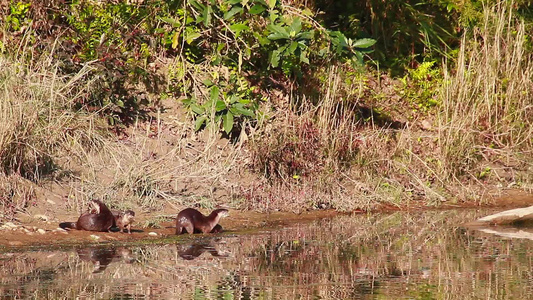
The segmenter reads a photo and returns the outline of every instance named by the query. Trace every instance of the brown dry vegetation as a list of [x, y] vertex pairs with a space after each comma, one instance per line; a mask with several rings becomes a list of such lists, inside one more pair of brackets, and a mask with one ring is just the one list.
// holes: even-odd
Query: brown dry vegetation
[[[279, 116], [253, 144], [254, 166], [268, 178], [283, 178], [272, 184], [255, 186], [247, 201], [253, 208], [283, 207], [333, 207], [341, 210], [366, 209], [375, 207], [381, 203], [403, 206], [421, 202], [427, 205], [473, 201], [477, 203], [488, 203], [491, 196], [500, 194], [505, 188], [518, 188], [531, 192], [532, 185], [533, 107], [531, 97], [533, 91], [531, 55], [525, 48], [524, 24], [513, 20], [510, 12], [504, 5], [485, 10], [485, 26], [474, 33], [473, 41], [463, 38], [457, 59], [450, 70], [445, 61], [442, 83], [432, 96], [439, 105], [423, 114], [409, 97], [397, 97], [402, 94], [401, 85], [386, 78], [370, 78], [366, 76], [348, 81], [349, 73], [343, 73], [334, 68], [330, 69], [324, 85], [325, 96], [318, 106], [300, 108], [297, 114]], [[361, 116], [365, 111], [365, 104], [375, 109], [367, 116]], [[380, 93], [387, 99], [376, 102]]]
[[[442, 85], [437, 81], [433, 97], [439, 104], [424, 111], [405, 94], [407, 88], [398, 81], [376, 71], [363, 74], [342, 66], [332, 66], [324, 70], [317, 89], [321, 91], [318, 101], [306, 99], [283, 89], [270, 91], [269, 100], [262, 109], [268, 117], [260, 124], [245, 126], [238, 139], [221, 138], [217, 129], [209, 128], [195, 133], [193, 122], [174, 98], [158, 100], [146, 120], [133, 120], [132, 125], [114, 134], [99, 114], [75, 109], [73, 105], [92, 85], [90, 62], [77, 74], [59, 76], [51, 55], [28, 59], [32, 53], [19, 53], [21, 58], [0, 54], [0, 160], [3, 170], [0, 198], [4, 219], [13, 219], [18, 211], [27, 216], [45, 212], [54, 221], [76, 217], [90, 198], [100, 198], [113, 207], [139, 209], [156, 217], [171, 215], [184, 206], [210, 208], [224, 204], [237, 209], [301, 211], [309, 209], [331, 208], [342, 211], [367, 210], [383, 206], [438, 205], [444, 203], [488, 203], [488, 195], [498, 194], [510, 187], [531, 192], [533, 179], [533, 109], [531, 98], [533, 93], [531, 55], [525, 48], [524, 25], [513, 19], [504, 6], [485, 10], [485, 26], [474, 33], [473, 41], [464, 38], [456, 61], [443, 63]], [[158, 67], [175, 63], [161, 58]], [[268, 110], [275, 103], [278, 110]]]

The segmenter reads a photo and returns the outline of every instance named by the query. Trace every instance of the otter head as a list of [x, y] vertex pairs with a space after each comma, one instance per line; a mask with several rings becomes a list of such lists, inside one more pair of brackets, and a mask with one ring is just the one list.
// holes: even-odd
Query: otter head
[[127, 220], [127, 223], [130, 223], [134, 221], [135, 213], [135, 212], [131, 210], [128, 210], [124, 212], [124, 216], [123, 217], [126, 222]]
[[97, 214], [101, 213], [100, 212], [100, 204], [99, 200], [94, 200], [94, 199], [89, 202], [90, 209], [90, 213]]
[[220, 218], [224, 218], [228, 216], [229, 216], [229, 211], [226, 209], [217, 209], [213, 211], [213, 214], [217, 214]]

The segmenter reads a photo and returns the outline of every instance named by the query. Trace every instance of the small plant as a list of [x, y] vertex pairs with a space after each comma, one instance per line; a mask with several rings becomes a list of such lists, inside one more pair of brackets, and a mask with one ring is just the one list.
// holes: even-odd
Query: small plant
[[271, 52], [269, 61], [272, 67], [277, 68], [281, 61], [286, 61], [287, 64], [297, 64], [302, 63], [309, 64], [308, 53], [310, 43], [314, 35], [314, 30], [302, 30], [302, 21], [298, 16], [289, 22], [287, 21], [269, 24], [267, 28], [271, 33], [266, 37], [271, 41], [277, 41], [276, 49]]
[[[304, 81], [303, 76], [312, 64], [321, 64], [326, 62], [350, 60], [355, 63], [361, 63], [364, 52], [369, 52], [375, 40], [346, 38], [342, 33], [325, 29], [315, 20], [313, 15], [308, 9], [301, 11], [293, 7], [286, 7], [274, 0], [265, 1], [261, 0], [244, 1], [229, 0], [218, 2], [189, 1], [184, 7], [179, 9], [174, 17], [165, 17], [160, 19], [167, 25], [167, 29], [161, 31], [165, 45], [174, 51], [181, 51], [184, 55], [183, 65], [175, 69], [173, 73], [172, 89], [177, 93], [190, 94], [183, 103], [193, 114], [195, 122], [195, 129], [199, 130], [211, 124], [227, 133], [245, 120], [255, 121], [262, 115], [257, 113], [259, 106], [259, 97], [254, 89], [268, 86], [268, 78], [280, 78], [283, 82], [294, 79]], [[231, 77], [213, 76], [213, 83], [178, 70], [192, 68], [216, 74], [218, 69], [231, 69]], [[256, 85], [251, 82], [262, 82]]]
[[195, 130], [197, 131], [206, 126], [214, 124], [217, 128], [221, 126], [224, 131], [228, 135], [233, 129], [236, 124], [240, 124], [243, 120], [255, 118], [258, 105], [256, 101], [244, 98], [244, 96], [252, 94], [245, 91], [240, 91], [221, 92], [219, 87], [210, 81], [203, 82], [209, 90], [209, 100], [200, 105], [197, 100], [191, 98], [183, 100], [183, 104], [195, 114]]
[[9, 6], [9, 10], [10, 10], [9, 14], [5, 17], [5, 21], [11, 30], [15, 31], [19, 31], [23, 26], [27, 26], [31, 23], [31, 19], [29, 18], [28, 13], [31, 7], [31, 3], [26, 3], [20, 1], [16, 2], [11, 2]]
[[442, 74], [441, 70], [435, 67], [435, 61], [427, 61], [422, 63], [415, 69], [408, 69], [408, 74], [401, 79], [404, 85], [404, 92], [407, 98], [414, 103], [419, 110], [428, 111], [429, 109], [438, 105], [438, 90], [442, 81]]

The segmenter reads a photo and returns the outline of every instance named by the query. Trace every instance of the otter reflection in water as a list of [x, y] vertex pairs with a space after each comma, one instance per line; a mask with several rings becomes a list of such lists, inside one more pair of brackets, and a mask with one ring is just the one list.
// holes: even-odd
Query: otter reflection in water
[[186, 260], [193, 260], [201, 255], [205, 252], [209, 252], [212, 256], [217, 257], [228, 257], [228, 255], [219, 253], [215, 246], [215, 243], [211, 240], [205, 240], [201, 241], [195, 241], [191, 243], [187, 244], [177, 244], [177, 251], [179, 256]]
[[117, 262], [118, 260], [122, 260], [126, 263], [130, 264], [134, 262], [135, 259], [131, 250], [123, 247], [115, 248], [89, 247], [87, 248], [81, 248], [76, 250], [77, 253], [80, 259], [84, 261], [89, 261], [94, 264], [94, 268], [93, 273], [99, 273], [105, 270], [111, 262]]

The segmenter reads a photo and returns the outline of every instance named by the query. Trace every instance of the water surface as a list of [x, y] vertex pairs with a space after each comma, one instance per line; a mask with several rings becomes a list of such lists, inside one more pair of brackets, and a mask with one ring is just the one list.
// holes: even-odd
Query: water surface
[[475, 219], [489, 213], [469, 210], [410, 212], [345, 216], [244, 233], [238, 232], [205, 236], [198, 235], [194, 238], [178, 237], [165, 244], [136, 246], [96, 246], [75, 248], [62, 251], [42, 249], [24, 252], [0, 252], [0, 299], [533, 299], [533, 241], [526, 239], [515, 239], [459, 227], [461, 223]]

